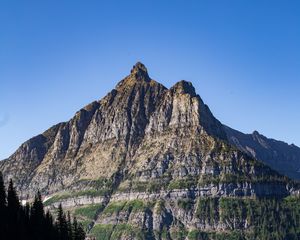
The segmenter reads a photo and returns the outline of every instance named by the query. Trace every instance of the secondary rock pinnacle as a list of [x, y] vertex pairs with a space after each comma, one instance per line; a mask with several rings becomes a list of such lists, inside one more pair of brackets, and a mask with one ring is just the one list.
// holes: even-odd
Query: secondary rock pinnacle
[[131, 74], [129, 74], [138, 80], [141, 80], [150, 81], [150, 78], [148, 74], [147, 69], [144, 64], [140, 63], [142, 62], [137, 62], [133, 67], [131, 71]]
[[190, 82], [183, 80], [179, 82], [174, 85], [171, 89], [173, 91], [180, 94], [190, 94], [192, 96], [196, 96], [196, 92], [194, 87], [191, 82]]

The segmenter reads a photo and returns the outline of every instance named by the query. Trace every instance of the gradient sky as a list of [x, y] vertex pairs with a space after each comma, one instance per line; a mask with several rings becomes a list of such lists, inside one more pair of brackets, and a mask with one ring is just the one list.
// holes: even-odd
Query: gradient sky
[[183, 0], [157, 1], [152, 0], [126, 1], [94, 1], [28, 0], [24, 1], [0, 0], [0, 159], [6, 158], [15, 151], [20, 144], [35, 135], [39, 134], [54, 124], [70, 119], [76, 111], [90, 102], [101, 98], [128, 74], [133, 64], [140, 60], [147, 66], [150, 76], [168, 87], [183, 79], [191, 81], [202, 98], [210, 107], [215, 116], [223, 123], [247, 133], [256, 130], [269, 137], [300, 145], [300, 1], [255, 0], [247, 1], [238, 0], [218, 1]]

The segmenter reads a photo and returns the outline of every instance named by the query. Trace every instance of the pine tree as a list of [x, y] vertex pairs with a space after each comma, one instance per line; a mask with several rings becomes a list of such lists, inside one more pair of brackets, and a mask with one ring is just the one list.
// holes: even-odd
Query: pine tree
[[39, 191], [38, 191], [35, 197], [34, 202], [32, 206], [32, 213], [31, 211], [32, 216], [30, 217], [34, 217], [38, 220], [40, 220], [41, 222], [44, 217], [44, 208], [41, 195]]
[[76, 240], [84, 240], [85, 238], [85, 231], [83, 229], [82, 224], [78, 223], [76, 217], [74, 217], [73, 222], [73, 239]]
[[35, 197], [33, 204], [31, 208], [31, 216], [30, 220], [32, 228], [35, 228], [31, 231], [35, 234], [33, 234], [33, 239], [43, 239], [45, 227], [45, 220], [44, 207], [42, 202], [42, 198], [40, 192], [38, 191]]
[[73, 239], [73, 232], [71, 219], [70, 214], [70, 212], [68, 212], [67, 217], [67, 221], [68, 235], [69, 239]]
[[57, 224], [56, 224], [58, 231], [59, 235], [59, 239], [62, 240], [68, 240], [68, 229], [66, 217], [63, 211], [61, 203], [59, 206], [57, 218]]
[[77, 237], [78, 233], [78, 223], [76, 217], [74, 217], [73, 220], [73, 225], [72, 223], [73, 227], [73, 231], [74, 235], [73, 233], [73, 238], [74, 240], [78, 240], [78, 235]]
[[13, 183], [14, 182], [10, 179], [7, 195], [7, 203], [8, 211], [11, 213], [19, 212], [18, 211], [20, 207], [20, 204], [19, 199], [15, 190]]
[[7, 237], [6, 235], [7, 231], [7, 223], [6, 225], [7, 219], [7, 208], [6, 210], [7, 202], [6, 191], [5, 189], [3, 177], [2, 172], [0, 172], [0, 236]]
[[73, 222], [73, 239], [76, 240], [84, 240], [86, 236], [85, 231], [84, 231], [81, 223], [80, 225], [77, 221], [76, 217], [74, 217]]
[[53, 222], [53, 218], [51, 214], [48, 210], [45, 215], [45, 228], [44, 230], [46, 234], [45, 235], [45, 240], [59, 239], [57, 238], [59, 237], [55, 227], [54, 228]]
[[2, 172], [0, 172], [0, 210], [4, 209], [6, 207], [7, 201], [6, 192], [5, 188], [4, 183]]
[[30, 204], [27, 202], [24, 208], [23, 207], [24, 212], [25, 220], [29, 222], [30, 218], [30, 214], [31, 210]]
[[25, 207], [21, 206], [19, 212], [19, 220], [20, 224], [18, 229], [16, 230], [19, 232], [19, 236], [23, 237], [22, 238], [22, 240], [32, 240], [32, 238], [30, 234], [30, 207], [28, 203], [27, 203]]
[[15, 190], [12, 179], [11, 181], [10, 179], [8, 190], [7, 193], [7, 212], [8, 230], [8, 234], [10, 237], [10, 239], [20, 239], [19, 234], [21, 232], [17, 231], [16, 230], [16, 229], [20, 229], [20, 204], [19, 199]]
[[30, 203], [29, 205], [28, 201], [24, 207], [22, 207], [22, 212], [21, 210], [22, 216], [22, 225], [21, 227], [23, 228], [21, 232], [22, 232], [22, 234], [21, 236], [25, 239], [31, 240], [32, 239], [31, 234], [30, 218], [31, 208]]
[[78, 240], [84, 240], [86, 236], [85, 232], [83, 228], [82, 224], [78, 224], [77, 237]]
[[45, 215], [42, 199], [40, 192], [37, 192], [32, 206], [28, 202], [25, 206], [21, 206], [19, 199], [14, 187], [12, 179], [10, 180], [8, 189], [6, 193], [2, 175], [0, 172], [0, 222], [0, 239], [9, 240], [55, 240], [75, 240], [75, 232], [76, 232], [78, 240], [83, 240], [85, 237], [85, 233], [81, 225], [78, 225], [77, 221], [72, 225], [70, 214], [68, 212], [67, 218], [63, 211], [61, 204], [58, 210], [58, 214], [54, 227], [52, 216], [48, 210]]

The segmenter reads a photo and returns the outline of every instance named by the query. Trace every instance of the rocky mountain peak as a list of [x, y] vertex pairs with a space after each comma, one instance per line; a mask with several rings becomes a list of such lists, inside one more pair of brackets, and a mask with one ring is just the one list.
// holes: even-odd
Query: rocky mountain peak
[[133, 67], [131, 70], [131, 72], [130, 76], [136, 79], [136, 80], [140, 80], [149, 81], [151, 80], [148, 74], [148, 73], [147, 69], [143, 63], [139, 62], [137, 62]]
[[192, 83], [184, 80], [183, 80], [179, 82], [174, 85], [171, 89], [174, 93], [183, 94], [190, 94], [191, 96], [195, 96], [197, 95], [194, 87]]
[[252, 135], [256, 136], [260, 136], [260, 133], [256, 130], [254, 131], [253, 131]]
[[129, 87], [129, 88], [136, 85], [137, 83], [140, 85], [144, 85], [145, 83], [147, 84], [151, 82], [151, 78], [149, 77], [147, 69], [144, 64], [140, 63], [142, 62], [137, 62], [132, 68], [130, 72], [130, 74], [117, 84], [116, 89], [119, 90], [123, 90]]

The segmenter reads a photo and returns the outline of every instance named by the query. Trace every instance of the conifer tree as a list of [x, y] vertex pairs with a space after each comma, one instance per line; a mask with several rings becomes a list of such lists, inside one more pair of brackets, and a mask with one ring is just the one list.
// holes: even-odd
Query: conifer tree
[[44, 234], [45, 226], [44, 205], [43, 207], [42, 198], [40, 192], [38, 191], [35, 197], [33, 204], [31, 208], [31, 213], [30, 218], [31, 222], [31, 226], [34, 226], [35, 229], [31, 232], [33, 232], [34, 239], [42, 239]]
[[67, 221], [68, 235], [70, 239], [73, 239], [73, 232], [71, 219], [70, 212], [68, 212], [67, 217]]
[[77, 237], [78, 231], [78, 223], [76, 217], [74, 217], [73, 220], [73, 225], [72, 223], [73, 227], [73, 231], [74, 235], [73, 233], [73, 238], [74, 240], [78, 240], [78, 235]]
[[0, 236], [2, 236], [6, 237], [7, 225], [6, 223], [7, 219], [7, 208], [6, 210], [7, 202], [6, 191], [5, 189], [3, 177], [2, 172], [0, 172]]
[[62, 206], [60, 203], [58, 210], [57, 219], [57, 226], [56, 224], [59, 234], [59, 239], [62, 240], [68, 240], [68, 229], [66, 217], [63, 211]]
[[4, 183], [2, 172], [0, 172], [0, 210], [4, 209], [6, 207], [7, 201], [6, 196], [6, 192], [5, 188]]
[[76, 240], [84, 240], [86, 236], [86, 235], [81, 224], [78, 223], [76, 217], [74, 217], [73, 220], [73, 239]]
[[16, 229], [20, 229], [20, 204], [19, 199], [15, 190], [12, 179], [11, 181], [10, 179], [8, 190], [7, 193], [7, 213], [8, 229], [8, 233], [7, 233], [10, 237], [12, 239], [19, 239], [19, 231], [16, 231]]
[[12, 179], [10, 179], [9, 184], [7, 195], [7, 204], [8, 210], [11, 214], [12, 213], [18, 212], [20, 205], [19, 199], [15, 190]]
[[53, 218], [51, 214], [48, 209], [45, 215], [45, 228], [44, 230], [46, 234], [45, 236], [45, 240], [59, 239], [58, 238], [58, 234], [55, 227], [54, 226], [53, 222]]
[[80, 240], [84, 240], [86, 236], [85, 232], [81, 223], [78, 224], [78, 229], [76, 235], [77, 235], [77, 239]]
[[25, 206], [21, 207], [20, 215], [21, 217], [21, 231], [20, 229], [21, 234], [20, 234], [24, 240], [26, 239], [30, 240], [32, 239], [31, 235], [32, 237], [31, 225], [30, 220], [31, 222], [30, 217], [31, 207], [29, 203], [27, 202]]
[[19, 199], [14, 187], [12, 179], [10, 180], [7, 192], [7, 195], [6, 193], [2, 175], [0, 172], [0, 239], [7, 240], [75, 240], [75, 231], [78, 240], [83, 240], [85, 236], [83, 229], [77, 222], [77, 220], [72, 224], [70, 213], [67, 214], [67, 219], [60, 204], [56, 221], [54, 226], [52, 215], [49, 211], [45, 214], [41, 193], [38, 191], [32, 204], [27, 203], [25, 206], [21, 206]]

